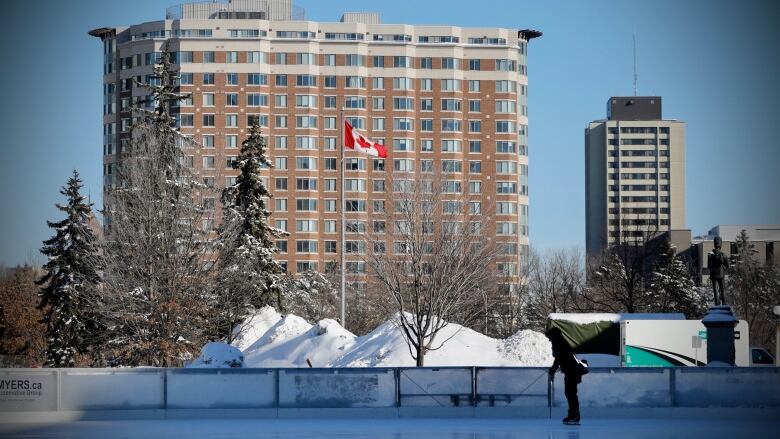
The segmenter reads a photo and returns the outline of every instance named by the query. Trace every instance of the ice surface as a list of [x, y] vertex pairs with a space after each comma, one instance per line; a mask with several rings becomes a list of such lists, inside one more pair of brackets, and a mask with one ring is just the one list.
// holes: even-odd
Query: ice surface
[[140, 421], [86, 421], [57, 424], [28, 424], [18, 423], [0, 424], [0, 437], [65, 437], [122, 439], [144, 437], [165, 438], [226, 438], [237, 439], [260, 438], [297, 439], [314, 437], [328, 439], [342, 439], [363, 438], [392, 439], [428, 438], [433, 439], [519, 439], [533, 438], [566, 439], [594, 438], [605, 439], [654, 439], [670, 437], [685, 438], [732, 439], [736, 437], [774, 438], [780, 427], [779, 421], [708, 419], [589, 419], [586, 414], [581, 426], [565, 426], [557, 419], [483, 419], [463, 418], [449, 419], [411, 418], [289, 419], [150, 420]]

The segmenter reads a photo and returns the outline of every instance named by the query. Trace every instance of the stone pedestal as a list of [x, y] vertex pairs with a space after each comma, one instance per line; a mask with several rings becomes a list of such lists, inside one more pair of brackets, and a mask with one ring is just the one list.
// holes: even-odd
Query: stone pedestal
[[735, 366], [735, 347], [734, 340], [735, 338], [734, 329], [738, 322], [730, 306], [727, 305], [711, 306], [708, 312], [702, 320], [702, 322], [707, 330], [707, 354], [708, 366]]

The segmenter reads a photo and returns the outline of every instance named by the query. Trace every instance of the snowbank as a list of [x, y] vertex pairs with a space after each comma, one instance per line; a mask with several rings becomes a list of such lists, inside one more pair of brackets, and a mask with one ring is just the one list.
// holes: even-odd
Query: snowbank
[[234, 334], [238, 333], [238, 335], [233, 343], [239, 350], [244, 351], [261, 337], [283, 317], [271, 306], [265, 306], [234, 329]]
[[[288, 315], [275, 322], [264, 334], [253, 333], [254, 343], [247, 334], [242, 340], [247, 365], [251, 367], [308, 367], [310, 362], [312, 367], [403, 367], [416, 365], [401, 332], [394, 319], [390, 319], [365, 336], [357, 337], [332, 319], [326, 319], [312, 325], [296, 315]], [[425, 366], [548, 366], [552, 363], [551, 348], [548, 340], [543, 334], [528, 330], [521, 331], [505, 340], [494, 339], [465, 327], [450, 322], [437, 336], [435, 346], [445, 341], [440, 349], [429, 352], [425, 358]], [[266, 316], [264, 320], [255, 315], [249, 320], [271, 321], [266, 317], [276, 314], [264, 308], [261, 312]]]
[[199, 357], [185, 367], [192, 368], [232, 368], [245, 367], [244, 356], [240, 350], [233, 346], [219, 342], [210, 342], [203, 347]]

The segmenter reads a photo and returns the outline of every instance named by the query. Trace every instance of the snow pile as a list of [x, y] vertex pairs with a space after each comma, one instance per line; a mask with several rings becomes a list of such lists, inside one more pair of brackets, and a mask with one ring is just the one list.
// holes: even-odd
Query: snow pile
[[239, 350], [244, 351], [261, 337], [283, 317], [271, 306], [265, 306], [234, 329], [234, 334], [238, 335], [233, 343]]
[[514, 360], [518, 362], [517, 366], [551, 366], [553, 361], [551, 344], [549, 340], [544, 334], [530, 330], [521, 330], [500, 343], [499, 350], [504, 357], [510, 360]]
[[346, 330], [333, 319], [324, 319], [316, 325], [311, 325], [303, 319], [291, 314], [281, 319], [256, 341], [244, 350], [247, 359], [247, 363], [254, 367], [307, 367], [309, 361], [313, 367], [323, 367], [329, 365], [332, 361], [350, 348], [356, 339], [355, 335]]
[[240, 350], [233, 346], [219, 342], [210, 342], [203, 347], [199, 357], [185, 367], [192, 368], [234, 368], [245, 367], [244, 356]]
[[[345, 329], [335, 320], [323, 319], [314, 326], [294, 314], [281, 318], [262, 335], [253, 334], [255, 341], [243, 350], [246, 358], [246, 364], [252, 367], [308, 367], [310, 362], [312, 367], [399, 367], [414, 366], [415, 362], [412, 356], [395, 319], [390, 319], [365, 336], [357, 337]], [[543, 334], [527, 330], [521, 331], [506, 340], [497, 340], [465, 327], [450, 322], [437, 336], [434, 345], [444, 344], [440, 349], [427, 352], [425, 359], [425, 366], [549, 366], [552, 362], [550, 343]], [[274, 314], [264, 308], [261, 312], [268, 316]], [[251, 341], [248, 335], [241, 340], [246, 344]], [[260, 320], [257, 315], [250, 319]]]

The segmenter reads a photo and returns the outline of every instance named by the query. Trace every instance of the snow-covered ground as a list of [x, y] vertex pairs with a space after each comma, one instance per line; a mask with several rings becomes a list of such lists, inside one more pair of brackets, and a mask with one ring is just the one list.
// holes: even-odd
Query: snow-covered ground
[[[246, 366], [251, 367], [308, 367], [307, 359], [313, 367], [403, 367], [416, 365], [400, 330], [392, 320], [388, 320], [366, 335], [358, 337], [345, 329], [335, 320], [328, 319], [312, 324], [297, 316], [291, 314], [283, 316], [270, 307], [265, 307], [242, 324], [246, 329], [234, 345], [244, 353]], [[551, 347], [546, 337], [539, 332], [523, 330], [506, 339], [495, 339], [451, 322], [437, 336], [437, 343], [446, 340], [442, 348], [428, 353], [425, 358], [425, 366], [548, 366], [552, 364]]]
[[0, 424], [0, 438], [112, 438], [119, 439], [145, 437], [154, 438], [202, 438], [215, 439], [274, 438], [281, 439], [324, 438], [342, 439], [361, 438], [398, 439], [419, 438], [442, 439], [521, 439], [527, 438], [582, 439], [592, 438], [607, 439], [619, 438], [628, 439], [690, 438], [729, 439], [744, 437], [759, 439], [775, 437], [780, 428], [779, 421], [667, 419], [584, 419], [582, 426], [563, 426], [558, 420], [538, 419], [480, 419], [468, 418], [446, 419], [406, 419], [362, 419], [284, 419], [262, 420], [191, 420], [99, 421], [82, 421], [58, 424], [26, 424], [18, 423]]

